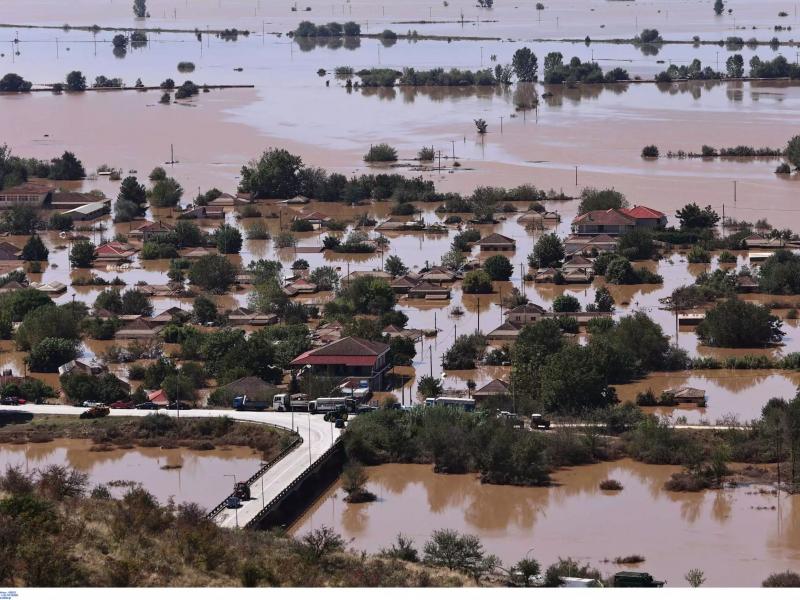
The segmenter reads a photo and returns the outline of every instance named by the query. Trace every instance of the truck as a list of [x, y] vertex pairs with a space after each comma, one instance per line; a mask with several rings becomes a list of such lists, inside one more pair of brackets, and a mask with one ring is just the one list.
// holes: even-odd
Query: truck
[[240, 411], [263, 411], [270, 407], [270, 403], [265, 400], [258, 400], [249, 398], [246, 394], [241, 396], [238, 396], [233, 399], [233, 409]]
[[537, 429], [541, 428], [546, 429], [550, 429], [551, 424], [549, 419], [544, 418], [541, 414], [535, 413], [532, 414], [530, 419], [531, 429]]
[[304, 412], [308, 410], [309, 403], [307, 394], [295, 394], [281, 393], [275, 395], [273, 398], [273, 409], [280, 412], [288, 411], [299, 412]]
[[471, 412], [475, 410], [475, 399], [458, 397], [437, 397], [435, 398], [426, 398], [425, 402], [426, 406], [438, 406], [451, 407], [466, 410], [464, 411]]
[[628, 587], [649, 588], [664, 587], [665, 581], [654, 580], [653, 576], [645, 572], [623, 571], [615, 574], [613, 580], [613, 587]]
[[244, 501], [250, 500], [251, 498], [250, 486], [245, 482], [236, 482], [234, 486], [233, 495], [237, 498]]
[[335, 422], [338, 420], [347, 421], [349, 416], [347, 409], [344, 405], [340, 405], [335, 408], [325, 413], [324, 418], [324, 422]]
[[328, 412], [348, 405], [348, 398], [344, 397], [321, 397], [308, 403], [308, 409], [312, 414], [316, 414], [320, 412]]

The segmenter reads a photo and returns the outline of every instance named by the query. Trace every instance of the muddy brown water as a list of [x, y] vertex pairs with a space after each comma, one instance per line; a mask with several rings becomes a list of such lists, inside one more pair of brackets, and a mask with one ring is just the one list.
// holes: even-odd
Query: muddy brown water
[[[0, 444], [0, 468], [18, 466], [28, 473], [55, 464], [77, 469], [88, 474], [90, 487], [115, 481], [130, 481], [138, 483], [153, 494], [163, 503], [172, 497], [177, 502], [195, 502], [207, 509], [212, 508], [228, 495], [233, 485], [233, 475], [239, 480], [246, 479], [256, 472], [262, 464], [257, 452], [247, 447], [229, 447], [206, 451], [195, 451], [187, 448], [167, 449], [139, 447], [98, 452], [90, 450], [93, 444], [90, 440], [76, 439], [57, 439], [51, 442], [30, 444]], [[127, 490], [127, 486], [109, 486], [112, 495], [119, 496]]]
[[[419, 550], [435, 529], [449, 528], [479, 536], [488, 552], [497, 554], [507, 566], [528, 555], [546, 565], [568, 556], [595, 566], [605, 575], [630, 568], [603, 561], [635, 553], [647, 559], [633, 568], [666, 580], [668, 586], [687, 586], [684, 576], [691, 568], [703, 569], [709, 586], [758, 586], [769, 573], [800, 568], [800, 498], [772, 495], [764, 485], [695, 493], [673, 493], [662, 490], [674, 467], [645, 465], [627, 460], [561, 470], [554, 475], [559, 486], [541, 488], [483, 485], [472, 475], [436, 475], [429, 465], [387, 465], [369, 468], [368, 488], [379, 496], [375, 503], [352, 505], [343, 502], [344, 492], [335, 484], [291, 530], [299, 535], [324, 525], [334, 528], [356, 548], [373, 552], [391, 545], [399, 532], [413, 539]], [[597, 485], [606, 478], [618, 479], [625, 488], [620, 492], [601, 492]]]

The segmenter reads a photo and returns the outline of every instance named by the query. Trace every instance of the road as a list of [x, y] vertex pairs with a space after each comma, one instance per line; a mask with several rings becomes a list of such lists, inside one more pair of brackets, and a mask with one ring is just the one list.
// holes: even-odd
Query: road
[[[257, 422], [296, 430], [302, 438], [302, 443], [282, 459], [251, 485], [252, 499], [243, 503], [240, 509], [223, 509], [214, 519], [222, 527], [242, 527], [299, 475], [331, 447], [343, 430], [335, 429], [332, 423], [325, 422], [323, 416], [306, 413], [255, 412], [242, 412], [226, 410], [193, 409], [180, 412], [180, 418], [220, 417], [225, 416], [238, 421]], [[86, 408], [58, 405], [24, 405], [20, 406], [0, 406], [0, 411], [27, 412], [35, 414], [64, 415], [80, 415]], [[112, 409], [111, 415], [118, 417], [142, 417], [155, 411]], [[231, 493], [231, 488], [219, 489], [220, 502]], [[157, 413], [177, 416], [176, 411], [161, 410]]]

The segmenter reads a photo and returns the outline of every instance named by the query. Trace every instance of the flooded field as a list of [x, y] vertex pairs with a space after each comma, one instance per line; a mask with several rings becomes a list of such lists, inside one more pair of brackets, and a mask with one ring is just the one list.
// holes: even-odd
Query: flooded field
[[[233, 484], [233, 475], [239, 480], [247, 479], [260, 468], [261, 462], [256, 451], [242, 447], [232, 447], [206, 451], [197, 451], [186, 448], [168, 449], [137, 447], [132, 449], [104, 451], [92, 451], [92, 440], [74, 439], [59, 439], [51, 442], [28, 444], [0, 444], [0, 469], [5, 470], [6, 466], [18, 466], [27, 472], [53, 465], [63, 465], [85, 472], [89, 477], [89, 485], [107, 485], [111, 482], [134, 482], [143, 486], [163, 503], [172, 497], [176, 503], [195, 502], [207, 509], [213, 508], [228, 494]], [[126, 484], [108, 486], [114, 496], [122, 495], [128, 488]]]
[[[568, 556], [593, 565], [606, 575], [626, 569], [611, 562], [616, 557], [639, 553], [647, 560], [635, 567], [667, 581], [667, 586], [687, 586], [684, 576], [692, 567], [704, 570], [708, 586], [758, 586], [769, 573], [800, 568], [800, 502], [797, 497], [783, 495], [779, 497], [758, 486], [699, 493], [673, 493], [662, 490], [674, 467], [652, 466], [626, 460], [559, 471], [555, 477], [558, 485], [546, 489], [483, 485], [472, 475], [436, 475], [429, 465], [391, 465], [369, 468], [369, 489], [379, 496], [376, 503], [348, 505], [338, 484], [331, 488], [292, 530], [299, 534], [324, 525], [332, 527], [356, 548], [373, 552], [391, 545], [399, 532], [413, 539], [419, 550], [435, 529], [450, 528], [480, 536], [485, 548], [509, 565], [528, 555], [546, 565]], [[620, 492], [601, 492], [597, 485], [606, 478], [618, 479], [625, 488]]]

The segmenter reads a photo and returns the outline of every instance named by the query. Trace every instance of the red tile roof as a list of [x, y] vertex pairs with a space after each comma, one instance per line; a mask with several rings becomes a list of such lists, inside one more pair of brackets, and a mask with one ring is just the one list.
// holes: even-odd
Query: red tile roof
[[599, 225], [635, 225], [635, 220], [631, 217], [629, 217], [615, 209], [609, 209], [604, 211], [591, 211], [578, 216], [573, 220], [573, 224], [580, 224], [589, 223]]
[[638, 205], [631, 208], [623, 208], [618, 211], [625, 215], [635, 219], [660, 219], [666, 216], [664, 213], [645, 206], [638, 206]]
[[388, 351], [389, 345], [355, 337], [345, 337], [320, 348], [308, 351], [300, 355], [291, 362], [291, 366], [302, 366], [307, 364], [318, 365], [373, 366], [379, 356]]

